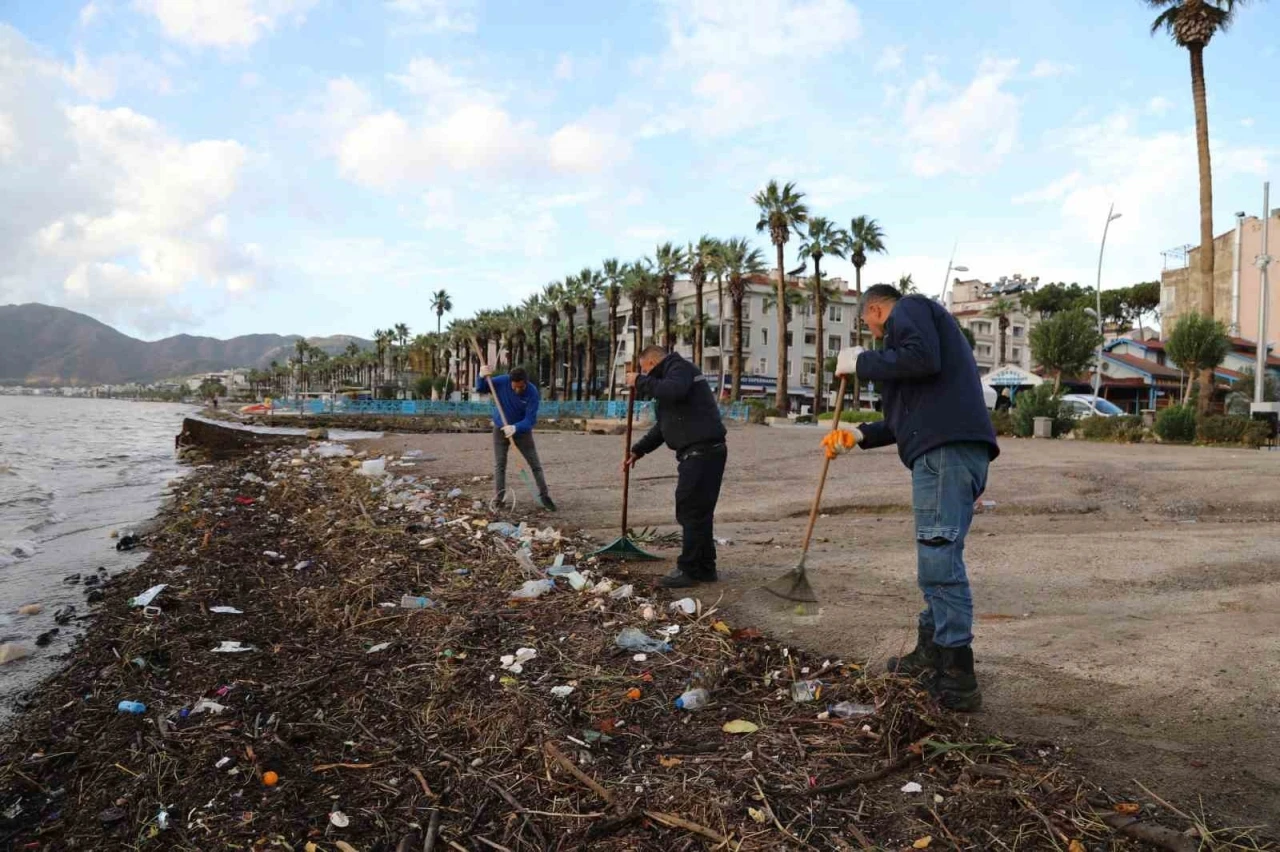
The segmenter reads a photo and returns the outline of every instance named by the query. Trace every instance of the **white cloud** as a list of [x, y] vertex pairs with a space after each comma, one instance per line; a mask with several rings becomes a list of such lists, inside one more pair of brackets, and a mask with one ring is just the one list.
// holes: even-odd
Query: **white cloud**
[[886, 46], [881, 52], [875, 64], [874, 69], [877, 73], [882, 73], [897, 70], [904, 64], [905, 48], [902, 46]]
[[1040, 60], [1033, 67], [1030, 75], [1034, 78], [1047, 78], [1058, 77], [1075, 73], [1077, 70], [1076, 66], [1062, 62], [1050, 60]]
[[249, 152], [234, 140], [181, 141], [154, 120], [129, 109], [62, 105], [68, 94], [63, 69], [38, 60], [20, 36], [0, 26], [0, 53], [16, 61], [0, 64], [0, 153], [8, 157], [7, 169], [0, 170], [0, 193], [21, 216], [0, 216], [0, 301], [37, 300], [86, 310], [143, 330], [163, 330], [184, 320], [182, 300], [194, 285], [227, 293], [258, 285], [266, 275], [259, 249], [234, 243], [227, 215]]
[[1148, 103], [1146, 109], [1151, 115], [1160, 116], [1164, 115], [1173, 105], [1170, 100], [1162, 96], [1154, 96]]
[[[823, 210], [839, 208], [868, 194], [874, 187], [857, 180], [847, 175], [828, 175], [823, 177], [806, 178], [803, 185], [808, 196], [807, 200], [812, 208]], [[781, 174], [795, 174], [795, 170], [790, 172], [769, 172]]]
[[135, 0], [135, 4], [141, 11], [156, 18], [167, 36], [176, 41], [195, 47], [247, 48], [275, 29], [282, 20], [300, 22], [317, 0], [217, 0]]
[[548, 141], [550, 163], [554, 170], [564, 173], [593, 173], [603, 171], [614, 163], [626, 159], [630, 153], [630, 145], [620, 137], [575, 121], [562, 127], [552, 135]]
[[476, 31], [477, 25], [474, 0], [387, 0], [387, 8], [409, 23], [396, 28], [397, 32], [405, 34], [472, 33]]
[[407, 92], [422, 99], [426, 114], [439, 117], [461, 108], [472, 105], [497, 106], [502, 98], [467, 79], [456, 75], [445, 66], [434, 59], [427, 57], [420, 57], [411, 60], [404, 74], [388, 76]]
[[138, 86], [156, 93], [167, 95], [173, 93], [173, 85], [170, 77], [163, 69], [141, 56], [134, 54], [110, 54], [93, 61], [81, 50], [74, 51], [74, 64], [63, 68], [63, 79], [78, 93], [91, 100], [100, 102], [114, 99], [122, 86]]
[[573, 58], [567, 54], [561, 54], [558, 59], [554, 71], [554, 77], [558, 80], [572, 80], [574, 73], [574, 65]]
[[91, 0], [81, 8], [78, 17], [79, 25], [83, 27], [88, 27], [98, 18], [102, 11], [96, 0]]
[[989, 60], [981, 63], [973, 80], [964, 88], [958, 91], [934, 71], [914, 83], [907, 94], [904, 115], [905, 130], [910, 149], [908, 159], [914, 173], [924, 178], [950, 173], [973, 174], [987, 171], [997, 166], [1012, 149], [1016, 141], [1020, 109], [1018, 99], [1003, 88], [1012, 77], [1018, 65], [1016, 60]]
[[670, 228], [660, 225], [637, 225], [626, 228], [623, 232], [625, 237], [635, 240], [658, 242], [672, 238], [673, 232]]

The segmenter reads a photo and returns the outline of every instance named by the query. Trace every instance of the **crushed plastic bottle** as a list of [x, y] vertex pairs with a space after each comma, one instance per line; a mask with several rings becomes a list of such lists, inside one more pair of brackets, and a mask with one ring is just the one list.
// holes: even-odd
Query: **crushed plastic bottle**
[[498, 534], [504, 536], [513, 538], [518, 536], [519, 532], [517, 527], [508, 522], [499, 521], [488, 524], [487, 530]]
[[693, 711], [701, 708], [707, 705], [710, 701], [710, 694], [706, 689], [700, 688], [697, 688], [688, 690], [674, 700], [675, 705], [677, 709], [689, 711]]
[[456, 487], [448, 492], [446, 496], [450, 499], [455, 499], [462, 496], [462, 489]]
[[634, 593], [634, 588], [632, 584], [626, 584], [608, 593], [610, 598], [619, 600], [631, 598]]
[[118, 712], [133, 714], [141, 714], [145, 713], [147, 708], [145, 704], [141, 702], [127, 700], [123, 700], [118, 703], [117, 708]]
[[846, 701], [843, 701], [831, 707], [830, 711], [832, 715], [844, 719], [857, 718], [872, 715], [876, 712], [876, 706]]
[[822, 683], [817, 680], [798, 680], [792, 683], [790, 692], [792, 699], [795, 703], [807, 703], [815, 700], [820, 696], [822, 688]]
[[515, 599], [532, 599], [540, 597], [554, 589], [554, 580], [548, 579], [543, 579], [539, 580], [530, 580], [525, 582], [521, 588], [510, 593], [509, 597]]
[[686, 597], [670, 603], [668, 607], [670, 611], [678, 611], [687, 615], [691, 615], [695, 614], [698, 608], [698, 604], [696, 600], [690, 597]]
[[617, 646], [628, 650], [644, 652], [668, 652], [672, 649], [670, 644], [651, 637], [637, 628], [629, 627], [621, 631], [614, 641]]
[[386, 474], [386, 459], [381, 457], [376, 459], [370, 459], [362, 462], [359, 471], [362, 475], [372, 477], [380, 477]]
[[570, 570], [567, 574], [563, 575], [570, 585], [576, 591], [581, 591], [587, 586], [589, 582], [587, 578], [576, 570]]
[[406, 594], [402, 596], [399, 606], [406, 609], [420, 609], [431, 608], [435, 606], [435, 602], [429, 598], [422, 596], [414, 596]]

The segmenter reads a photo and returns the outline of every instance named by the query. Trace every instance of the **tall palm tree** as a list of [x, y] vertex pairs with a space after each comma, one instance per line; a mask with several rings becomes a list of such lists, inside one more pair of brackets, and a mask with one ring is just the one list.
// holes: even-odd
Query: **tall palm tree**
[[719, 353], [719, 372], [717, 388], [717, 397], [725, 398], [725, 381], [727, 362], [725, 355], [726, 328], [725, 323], [726, 317], [724, 284], [726, 272], [726, 267], [724, 251], [726, 246], [723, 241], [717, 239], [707, 261], [707, 270], [715, 281], [717, 289], [717, 298], [718, 328], [717, 345]]
[[543, 384], [542, 379], [542, 344], [543, 316], [544, 312], [542, 298], [536, 294], [525, 299], [522, 307], [526, 315], [529, 327], [533, 334], [534, 350], [534, 358], [533, 379], [535, 387], [539, 387]]
[[437, 316], [437, 333], [440, 333], [442, 318], [445, 313], [453, 311], [453, 306], [450, 295], [445, 289], [441, 289], [432, 293], [430, 303], [431, 308]]
[[[861, 311], [861, 272], [867, 261], [867, 254], [882, 254], [888, 252], [884, 242], [885, 234], [876, 219], [860, 215], [852, 218], [848, 231], [849, 243], [849, 257], [855, 269], [855, 295], [857, 302], [853, 319], [854, 339], [857, 345], [862, 345], [864, 341], [864, 332]], [[860, 382], [856, 376], [853, 380], [852, 393], [855, 406], [860, 407]]]
[[813, 259], [814, 274], [811, 280], [810, 289], [816, 315], [816, 374], [814, 394], [814, 415], [819, 414], [823, 411], [824, 349], [824, 317], [830, 289], [822, 275], [820, 265], [823, 257], [828, 255], [844, 259], [848, 243], [848, 234], [826, 217], [814, 216], [807, 221], [807, 233], [797, 252], [802, 260]]
[[615, 258], [605, 259], [602, 265], [603, 287], [603, 294], [609, 308], [609, 350], [610, 354], [609, 371], [610, 379], [607, 394], [609, 400], [613, 401], [616, 394], [612, 377], [617, 361], [618, 338], [620, 333], [618, 326], [618, 310], [623, 292], [623, 281], [625, 274], [625, 267]]
[[[780, 187], [776, 180], [770, 180], [765, 189], [755, 194], [752, 200], [758, 206], [760, 214], [756, 227], [758, 233], [768, 232], [776, 251], [778, 280], [777, 285], [777, 301], [785, 304], [786, 278], [784, 263], [784, 247], [793, 231], [799, 234], [798, 228], [808, 220], [808, 208], [801, 200], [805, 194], [797, 191], [794, 183], [789, 182]], [[779, 311], [777, 326], [778, 373], [775, 400], [775, 407], [785, 413], [789, 407], [787, 387], [788, 368], [786, 343], [787, 319], [784, 311]]]
[[997, 320], [999, 336], [998, 343], [997, 367], [1003, 366], [1006, 358], [1007, 331], [1010, 325], [1010, 315], [1018, 310], [1018, 305], [1016, 301], [1004, 296], [998, 296], [985, 308], [984, 315]]
[[550, 363], [548, 390], [549, 399], [554, 401], [556, 397], [556, 377], [558, 370], [558, 351], [557, 340], [560, 311], [560, 305], [562, 301], [562, 286], [560, 282], [551, 282], [543, 288], [542, 298], [546, 321], [546, 325], [549, 329]]
[[896, 287], [902, 295], [909, 295], [918, 292], [914, 282], [912, 274], [908, 273], [903, 273], [899, 278]]
[[594, 314], [597, 299], [601, 293], [605, 279], [601, 272], [590, 268], [584, 268], [577, 277], [580, 285], [579, 300], [584, 313], [586, 328], [586, 378], [585, 398], [591, 399], [595, 394], [597, 366]]
[[748, 276], [764, 273], [763, 255], [760, 249], [751, 248], [747, 238], [732, 238], [722, 243], [721, 250], [724, 272], [728, 280], [728, 291], [733, 304], [733, 327], [732, 388], [731, 399], [735, 402], [739, 401], [743, 364], [743, 305], [746, 297]]
[[580, 281], [576, 276], [570, 275], [565, 278], [560, 292], [561, 302], [561, 313], [566, 317], [567, 335], [565, 341], [565, 361], [567, 368], [564, 399], [569, 400], [575, 398], [575, 386], [577, 398], [581, 398], [581, 377], [575, 369], [576, 360], [574, 350], [576, 345], [575, 326], [576, 313], [579, 305]]
[[692, 342], [693, 360], [699, 369], [703, 369], [705, 333], [704, 310], [704, 291], [709, 264], [718, 248], [717, 241], [704, 234], [696, 243], [690, 243], [687, 249], [686, 258], [688, 269], [695, 292], [694, 319], [695, 334]]
[[399, 354], [402, 365], [406, 354], [410, 330], [406, 323], [398, 323], [392, 328], [399, 345]]
[[663, 346], [670, 351], [673, 346], [671, 324], [672, 314], [671, 310], [675, 279], [686, 270], [688, 265], [684, 249], [669, 242], [657, 246], [655, 250], [654, 265], [660, 288], [662, 299]]
[[[1238, 9], [1247, 0], [1145, 0], [1148, 6], [1162, 11], [1152, 23], [1151, 34], [1165, 30], [1177, 45], [1188, 50], [1189, 54], [1199, 172], [1200, 230], [1199, 270], [1200, 278], [1200, 314], [1214, 318], [1214, 273], [1215, 269], [1212, 209], [1212, 179], [1203, 52], [1214, 35], [1229, 28]], [[1213, 370], [1205, 370], [1200, 373], [1201, 387], [1200, 402], [1203, 412], [1212, 399]]]

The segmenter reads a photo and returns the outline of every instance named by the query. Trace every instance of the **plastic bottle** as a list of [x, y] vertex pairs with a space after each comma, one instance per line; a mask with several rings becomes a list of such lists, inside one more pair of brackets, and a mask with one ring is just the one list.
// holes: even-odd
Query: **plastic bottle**
[[141, 714], [145, 713], [147, 708], [145, 704], [137, 701], [122, 700], [118, 704], [117, 708], [119, 712], [134, 714]]
[[400, 603], [400, 608], [415, 609], [429, 608], [434, 606], [434, 602], [429, 598], [421, 596], [412, 596], [407, 594], [402, 596]]
[[688, 690], [675, 700], [675, 705], [678, 709], [690, 711], [699, 709], [710, 702], [710, 694], [706, 689], [700, 688]]

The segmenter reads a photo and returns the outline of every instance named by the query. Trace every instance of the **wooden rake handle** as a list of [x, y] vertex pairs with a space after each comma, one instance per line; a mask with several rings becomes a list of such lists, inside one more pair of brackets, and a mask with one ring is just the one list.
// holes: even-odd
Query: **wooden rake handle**
[[[811, 509], [802, 547], [801, 556], [802, 560], [807, 553], [819, 513], [821, 499], [831, 460], [824, 451], [821, 472]], [[847, 376], [841, 376], [833, 417], [832, 433], [840, 429], [842, 408], [847, 385]]]

